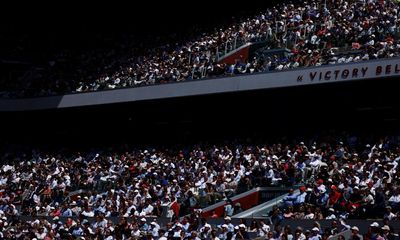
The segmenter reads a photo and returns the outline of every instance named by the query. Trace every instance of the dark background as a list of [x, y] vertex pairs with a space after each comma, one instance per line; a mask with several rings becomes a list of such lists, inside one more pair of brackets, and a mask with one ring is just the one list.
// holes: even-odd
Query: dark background
[[169, 35], [174, 33], [183, 38], [188, 38], [217, 29], [244, 18], [258, 14], [279, 1], [247, 1], [242, 3], [213, 1], [209, 0], [199, 1], [121, 1], [64, 1], [31, 3], [27, 2], [14, 2], [0, 10], [0, 57], [18, 44], [29, 45], [24, 53], [34, 60], [51, 52], [64, 48], [80, 50], [103, 46], [108, 39], [119, 41], [126, 36], [133, 35], [135, 39], [146, 39]]
[[95, 146], [113, 146], [127, 143], [143, 145], [162, 145], [169, 146], [194, 144], [202, 142], [217, 143], [239, 139], [244, 142], [250, 139], [250, 143], [284, 141], [292, 140], [295, 142], [321, 135], [336, 137], [346, 133], [367, 137], [399, 134], [399, 116], [400, 108], [397, 92], [397, 79], [377, 79], [379, 80], [359, 81], [348, 83], [339, 83], [235, 93], [128, 103], [54, 110], [5, 113], [0, 113], [2, 121], [2, 141], [9, 143], [44, 146], [72, 146], [80, 148]]
[[[216, 141], [251, 138], [253, 142], [259, 140], [269, 140], [322, 134], [334, 135], [343, 131], [355, 132], [361, 135], [394, 133], [398, 132], [399, 103], [397, 95], [397, 79], [387, 80], [381, 79], [377, 81], [363, 81], [352, 83], [329, 84], [318, 86], [289, 88], [230, 94], [142, 102], [58, 110], [14, 113], [0, 113], [1, 123], [0, 143], [46, 146], [72, 146], [81, 148], [98, 145], [116, 145], [124, 143], [173, 145], [196, 143], [200, 141]], [[254, 15], [279, 1], [247, 1], [243, 2], [195, 1], [188, 2], [174, 1], [129, 1], [109, 2], [91, 1], [84, 4], [76, 1], [58, 1], [53, 3], [15, 3], [11, 6], [1, 8], [0, 21], [0, 58], [18, 58], [34, 62], [44, 61], [51, 54], [65, 48], [78, 51], [99, 47], [107, 47], [108, 42], [118, 41], [129, 34], [140, 41], [147, 41], [153, 37], [169, 35], [174, 32], [183, 38], [189, 38], [204, 31], [211, 31], [239, 19]], [[9, 53], [20, 44], [27, 48], [18, 56]]]

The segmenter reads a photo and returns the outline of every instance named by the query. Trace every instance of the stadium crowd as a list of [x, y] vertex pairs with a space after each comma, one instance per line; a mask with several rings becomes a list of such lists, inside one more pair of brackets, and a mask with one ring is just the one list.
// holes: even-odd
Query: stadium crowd
[[[23, 85], [25, 90], [17, 87], [13, 93], [6, 90], [1, 94], [5, 97], [14, 97], [39, 96], [140, 86], [236, 74], [262, 72], [328, 64], [345, 63], [399, 56], [398, 27], [399, 3], [390, 0], [376, 1], [330, 0], [324, 1], [308, 0], [294, 3], [282, 3], [254, 17], [237, 22], [226, 28], [217, 30], [213, 33], [204, 33], [190, 41], [183, 42], [177, 39], [158, 47], [140, 51], [140, 45], [131, 39], [117, 44], [111, 49], [97, 49], [81, 54], [75, 54], [71, 51], [63, 51], [57, 54], [48, 63], [45, 69]], [[287, 48], [291, 51], [287, 56], [260, 56], [245, 60], [240, 60], [230, 66], [219, 61], [221, 56], [247, 43], [265, 41], [265, 47], [270, 49]]]
[[[246, 239], [248, 232], [255, 231], [257, 236], [270, 239], [293, 238], [291, 230], [277, 228], [283, 219], [332, 219], [346, 229], [351, 229], [343, 221], [347, 219], [361, 219], [366, 218], [385, 219], [385, 225], [381, 226], [374, 223], [370, 234], [379, 234], [378, 239], [390, 239], [386, 234], [395, 234], [388, 221], [400, 219], [400, 182], [399, 171], [400, 149], [396, 138], [384, 138], [366, 145], [356, 137], [349, 137], [345, 141], [329, 139], [291, 144], [268, 144], [250, 145], [236, 144], [216, 146], [196, 146], [181, 150], [165, 149], [131, 149], [99, 151], [71, 154], [62, 151], [54, 153], [39, 150], [8, 152], [2, 154], [2, 163], [0, 178], [0, 231], [3, 238], [15, 237], [19, 239], [65, 239], [67, 235], [89, 239], [131, 239], [150, 234], [153, 238], [176, 237], [183, 239]], [[212, 227], [205, 219], [201, 219], [200, 209], [221, 200], [227, 200], [234, 195], [251, 189], [257, 186], [289, 186], [300, 185], [299, 193], [294, 192], [285, 198], [282, 206], [276, 206], [269, 214], [271, 222], [241, 223], [235, 227], [230, 221], [235, 212], [227, 209], [223, 215], [226, 224]], [[328, 237], [337, 233], [314, 226], [307, 240], [317, 235]], [[165, 226], [160, 226], [156, 219], [164, 215], [172, 220]], [[120, 218], [120, 223], [110, 222], [111, 217]], [[51, 217], [53, 221], [49, 222], [41, 217]], [[146, 218], [154, 218], [154, 222], [148, 223]], [[67, 218], [67, 222], [61, 222], [58, 218]], [[295, 238], [307, 239], [302, 235]], [[25, 220], [21, 216], [31, 217]]]

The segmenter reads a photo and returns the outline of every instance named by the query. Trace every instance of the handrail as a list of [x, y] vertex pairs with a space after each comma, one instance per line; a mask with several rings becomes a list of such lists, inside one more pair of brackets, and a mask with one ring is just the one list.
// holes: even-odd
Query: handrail
[[[253, 193], [258, 192], [262, 189], [266, 189], [264, 188], [256, 187], [258, 188], [255, 188], [246, 192], [239, 194], [231, 198], [229, 198], [233, 201], [235, 201]], [[226, 200], [224, 200], [209, 206], [203, 209], [202, 208], [202, 212], [206, 212], [215, 209], [215, 208], [223, 206], [227, 203]]]
[[[257, 187], [248, 191], [234, 196], [235, 197], [229, 198], [233, 201], [239, 200], [240, 199], [244, 197], [252, 194], [256, 192], [271, 191], [287, 191], [291, 188], [273, 187]], [[219, 202], [202, 209], [202, 212], [208, 211], [224, 205], [225, 205], [226, 201], [227, 200], [222, 200], [224, 201]]]
[[218, 62], [220, 62], [224, 60], [226, 58], [238, 52], [243, 49], [252, 45], [256, 43], [247, 43], [235, 49], [219, 58], [218, 57]]
[[[273, 207], [274, 206], [282, 202], [283, 202], [284, 197], [288, 196], [289, 193], [283, 195], [269, 201], [257, 206], [242, 212], [233, 216], [233, 218], [242, 218], [253, 217], [258, 217], [253, 215], [256, 213], [262, 211], [267, 211]], [[299, 190], [295, 190], [294, 193], [295, 194], [299, 193]], [[266, 216], [261, 216], [264, 217]]]

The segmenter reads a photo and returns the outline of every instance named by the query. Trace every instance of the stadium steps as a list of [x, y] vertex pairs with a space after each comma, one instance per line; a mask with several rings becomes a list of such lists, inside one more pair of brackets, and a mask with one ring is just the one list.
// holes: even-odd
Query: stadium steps
[[[278, 205], [283, 202], [283, 200], [287, 195], [288, 197], [288, 193], [286, 193], [271, 200], [242, 212], [231, 217], [234, 218], [264, 218], [268, 217], [268, 213], [271, 211], [274, 206]], [[299, 190], [298, 189], [294, 191], [294, 194], [298, 194]]]
[[[290, 188], [284, 187], [258, 187], [237, 195], [231, 198], [233, 205], [240, 203], [241, 207], [244, 211], [248, 209], [253, 209], [261, 204], [264, 206], [265, 202], [269, 202], [280, 197], [288, 192]], [[209, 217], [213, 214], [213, 210], [219, 216], [223, 216], [224, 212], [224, 207], [227, 203], [227, 199], [201, 209], [202, 217]]]

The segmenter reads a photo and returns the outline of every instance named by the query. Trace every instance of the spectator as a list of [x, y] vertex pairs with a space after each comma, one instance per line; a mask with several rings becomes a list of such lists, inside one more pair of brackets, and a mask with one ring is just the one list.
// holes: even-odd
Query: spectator
[[227, 202], [227, 203], [224, 207], [224, 215], [225, 217], [229, 217], [233, 216], [234, 212], [234, 209], [232, 200], [228, 199]]
[[[111, 48], [99, 49], [92, 49], [77, 55], [71, 50], [63, 49], [49, 57], [41, 67], [43, 71], [33, 74], [23, 82], [13, 81], [3, 84], [3, 97], [31, 97], [122, 88], [143, 86], [228, 75], [245, 74], [269, 71], [276, 71], [327, 64], [346, 63], [399, 56], [400, 45], [397, 38], [399, 5], [392, 1], [356, 1], [324, 2], [317, 0], [308, 0], [303, 2], [285, 3], [274, 6], [251, 18], [232, 23], [229, 27], [210, 33], [203, 33], [189, 41], [183, 41], [175, 36], [170, 42], [157, 47], [153, 44], [143, 48], [144, 43], [153, 41], [138, 41], [133, 37], [126, 36], [123, 42], [116, 41]], [[268, 49], [287, 48], [292, 50], [286, 57], [275, 56], [267, 57], [261, 55], [252, 59], [241, 59], [235, 63], [227, 64], [219, 61], [222, 56], [248, 43], [261, 43]], [[343, 147], [338, 144], [333, 155], [340, 161], [343, 157]], [[311, 159], [310, 169], [316, 169], [321, 161], [318, 157]]]
[[356, 240], [356, 239], [361, 240], [363, 240], [363, 236], [359, 234], [359, 228], [356, 226], [354, 226], [350, 229], [352, 230], [352, 234], [351, 239]]

